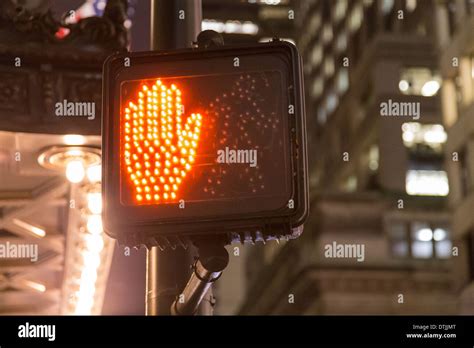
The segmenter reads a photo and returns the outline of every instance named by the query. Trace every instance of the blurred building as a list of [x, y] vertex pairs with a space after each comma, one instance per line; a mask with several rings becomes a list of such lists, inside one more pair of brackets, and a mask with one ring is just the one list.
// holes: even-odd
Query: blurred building
[[275, 37], [286, 39], [291, 39], [294, 35], [294, 24], [292, 19], [288, 19], [292, 17], [293, 5], [294, 1], [289, 0], [202, 0], [203, 13], [202, 30], [214, 30], [222, 34], [226, 44], [245, 44], [268, 41]]
[[456, 245], [459, 245], [459, 256], [454, 267], [455, 287], [460, 299], [460, 312], [472, 314], [474, 310], [474, 221], [472, 212], [474, 211], [474, 89], [474, 33], [474, 1], [446, 1], [437, 3], [436, 9], [438, 44], [440, 51], [440, 67], [443, 80], [442, 90], [442, 102], [444, 122], [448, 135], [445, 153], [450, 186], [449, 203], [453, 213], [452, 233]]
[[[305, 80], [310, 155], [311, 206], [310, 217], [301, 238], [281, 245], [257, 247], [249, 251], [246, 267], [249, 276], [246, 299], [240, 310], [240, 314], [453, 314], [461, 311], [455, 279], [459, 279], [453, 259], [460, 260], [455, 251], [461, 245], [453, 237], [447, 198], [449, 192], [448, 177], [444, 164], [446, 155], [446, 133], [443, 124], [440, 96], [441, 76], [439, 68], [440, 37], [450, 6], [442, 2], [386, 0], [374, 1], [300, 1], [296, 5], [297, 42], [305, 64]], [[472, 24], [457, 34], [472, 46]], [[457, 238], [459, 225], [471, 220], [463, 216], [455, 225]], [[456, 50], [464, 50], [454, 40], [448, 39]], [[466, 134], [463, 139], [468, 139], [467, 125], [457, 127]], [[456, 144], [460, 143], [461, 136], [455, 136]]]

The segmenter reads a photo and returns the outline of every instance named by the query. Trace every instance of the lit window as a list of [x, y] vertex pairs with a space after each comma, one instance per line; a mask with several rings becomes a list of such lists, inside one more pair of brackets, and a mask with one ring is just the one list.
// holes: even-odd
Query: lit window
[[330, 93], [327, 98], [326, 101], [326, 109], [328, 113], [329, 114], [330, 114], [335, 110], [337, 106], [339, 101], [337, 95], [334, 93]]
[[382, 13], [385, 15], [389, 14], [392, 10], [394, 6], [394, 0], [383, 0], [381, 8], [382, 8]]
[[357, 189], [358, 181], [356, 176], [352, 175], [347, 178], [347, 179], [343, 184], [343, 185], [342, 189], [347, 192], [355, 192]]
[[406, 8], [409, 12], [413, 12], [416, 9], [417, 5], [417, 0], [406, 0]]
[[316, 78], [318, 79], [315, 79], [312, 86], [311, 95], [315, 100], [317, 98], [322, 94], [323, 90], [323, 80], [320, 78]]
[[445, 171], [437, 170], [408, 170], [406, 176], [406, 192], [410, 195], [447, 196], [449, 192], [449, 187], [447, 175]]
[[377, 171], [379, 166], [379, 150], [378, 146], [374, 144], [374, 145], [371, 146], [369, 152], [369, 160], [368, 165], [370, 170], [373, 171]]
[[335, 7], [334, 16], [334, 20], [336, 23], [340, 21], [344, 16], [347, 9], [347, 0], [338, 0]]
[[438, 124], [422, 124], [418, 122], [407, 122], [402, 125], [402, 136], [404, 144], [410, 150], [421, 152], [431, 152], [441, 154], [443, 151], [443, 145], [447, 139], [447, 135], [442, 125]]
[[401, 71], [398, 87], [401, 93], [407, 95], [418, 95], [422, 96], [429, 97], [433, 96], [437, 94], [440, 88], [441, 84], [441, 78], [438, 73], [434, 72], [427, 68], [406, 68]]
[[339, 52], [346, 50], [347, 46], [347, 33], [344, 31], [339, 34], [339, 35], [336, 42], [336, 50]]
[[321, 124], [321, 125], [326, 123], [327, 119], [327, 113], [324, 107], [320, 107], [319, 109], [318, 107], [318, 113], [317, 115], [318, 123]]
[[322, 39], [325, 44], [331, 41], [333, 37], [333, 33], [332, 28], [330, 24], [326, 24], [323, 28]]
[[324, 72], [325, 76], [332, 76], [334, 73], [335, 68], [334, 65], [334, 60], [330, 56], [326, 58], [324, 62]]
[[357, 31], [361, 25], [363, 17], [363, 9], [362, 5], [357, 5], [353, 10], [349, 20], [349, 30], [352, 32]]
[[445, 225], [433, 224], [427, 222], [413, 221], [395, 221], [390, 224], [389, 231], [389, 236], [392, 255], [398, 258], [406, 258], [411, 257], [415, 259], [430, 259], [434, 258], [441, 259], [448, 259], [451, 255], [452, 243], [450, 239], [449, 229]]
[[308, 32], [312, 32], [313, 33], [317, 32], [317, 31], [321, 25], [321, 15], [319, 14], [312, 16], [308, 27]]
[[311, 64], [314, 66], [318, 65], [322, 60], [323, 53], [322, 52], [322, 46], [318, 44], [319, 45], [314, 46], [314, 47], [311, 54]]
[[349, 81], [348, 70], [346, 69], [341, 69], [338, 74], [337, 85], [337, 89], [340, 95], [346, 92], [349, 86]]

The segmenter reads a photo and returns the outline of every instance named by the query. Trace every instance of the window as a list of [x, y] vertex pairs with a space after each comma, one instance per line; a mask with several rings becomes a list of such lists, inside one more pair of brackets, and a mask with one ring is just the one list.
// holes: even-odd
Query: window
[[326, 123], [327, 119], [327, 113], [325, 108], [321, 106], [321, 107], [318, 108], [317, 119], [318, 119], [318, 123], [321, 124], [321, 125]]
[[324, 86], [322, 78], [316, 78], [313, 83], [311, 91], [311, 95], [313, 99], [317, 99], [322, 94], [323, 90], [323, 86]]
[[406, 68], [401, 71], [399, 83], [399, 89], [402, 94], [409, 95], [416, 95], [428, 97], [435, 96], [438, 92], [440, 88], [441, 84], [441, 78], [439, 74], [427, 68], [415, 67], [417, 68]]
[[339, 52], [345, 51], [347, 48], [347, 35], [346, 31], [342, 31], [338, 36], [336, 43], [336, 50]]
[[449, 187], [447, 175], [446, 171], [437, 170], [415, 169], [411, 169], [407, 171], [406, 180], [406, 191], [409, 195], [430, 196], [447, 196], [449, 193]]
[[382, 12], [384, 15], [388, 15], [392, 10], [394, 6], [394, 0], [383, 0], [382, 3], [382, 7], [381, 5]]
[[328, 114], [331, 114], [335, 110], [338, 105], [339, 100], [338, 99], [337, 95], [335, 93], [331, 93], [327, 96], [326, 101], [326, 109]]
[[322, 50], [322, 46], [319, 44], [315, 46], [314, 47], [311, 54], [311, 63], [313, 66], [314, 67], [318, 65], [322, 60], [323, 53]]
[[406, 8], [408, 12], [412, 12], [416, 9], [417, 5], [417, 0], [406, 0]]
[[323, 28], [322, 39], [324, 44], [325, 44], [331, 41], [333, 37], [333, 33], [332, 28], [330, 24], [325, 24]]
[[354, 32], [358, 30], [360, 27], [362, 22], [363, 12], [363, 8], [360, 4], [355, 6], [352, 12], [352, 13], [349, 18], [349, 28], [350, 32]]
[[334, 12], [334, 20], [336, 23], [340, 21], [344, 16], [346, 12], [348, 3], [348, 0], [337, 0], [337, 1]]
[[447, 139], [447, 135], [442, 125], [438, 124], [422, 124], [418, 122], [407, 122], [402, 125], [402, 136], [404, 145], [411, 151], [421, 153], [442, 155], [444, 145]]
[[357, 190], [358, 182], [357, 178], [355, 175], [351, 175], [343, 182], [342, 186], [342, 190], [346, 192], [354, 192]]
[[321, 16], [319, 13], [312, 16], [308, 27], [308, 32], [316, 33], [320, 27], [321, 25]]
[[389, 236], [392, 256], [399, 258], [428, 259], [445, 259], [450, 258], [451, 254], [452, 243], [450, 239], [450, 233], [448, 227], [443, 224], [435, 224], [419, 221], [398, 221], [390, 223], [389, 232]]
[[334, 74], [335, 68], [334, 63], [334, 59], [330, 56], [329, 56], [325, 59], [324, 64], [324, 73], [326, 77], [331, 76]]
[[378, 170], [379, 166], [379, 147], [375, 144], [371, 146], [369, 150], [369, 159], [368, 164], [369, 168], [372, 172], [376, 172]]
[[344, 94], [347, 90], [349, 86], [349, 76], [348, 71], [346, 68], [342, 68], [344, 69], [339, 70], [337, 77], [337, 88], [339, 95], [340, 95]]
[[449, 187], [447, 175], [443, 168], [443, 147], [447, 137], [446, 133], [443, 126], [438, 124], [422, 124], [418, 122], [410, 122], [402, 124], [402, 134], [403, 142], [408, 151], [408, 166], [406, 176], [406, 192], [411, 195], [446, 196], [449, 192]]

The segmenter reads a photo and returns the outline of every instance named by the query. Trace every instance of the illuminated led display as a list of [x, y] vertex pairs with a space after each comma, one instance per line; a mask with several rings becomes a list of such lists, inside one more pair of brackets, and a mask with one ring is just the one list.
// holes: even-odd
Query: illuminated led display
[[148, 203], [172, 202], [177, 200], [179, 188], [194, 163], [199, 139], [202, 117], [199, 113], [193, 113], [188, 117], [183, 116], [182, 92], [173, 83], [169, 88], [158, 78], [155, 83], [151, 85], [143, 84], [136, 95], [136, 99], [127, 103], [123, 111], [123, 164], [126, 169], [129, 183], [132, 187], [133, 202], [137, 204]]
[[[179, 78], [161, 78], [131, 81], [122, 83], [121, 116], [121, 201], [127, 205], [148, 205], [175, 204], [181, 200], [188, 202], [211, 201], [224, 201], [244, 197], [253, 198], [266, 197], [273, 200], [265, 204], [258, 203], [260, 207], [284, 205], [290, 198], [288, 178], [288, 160], [276, 159], [289, 150], [285, 146], [288, 135], [284, 133], [284, 118], [278, 107], [279, 91], [271, 88], [271, 84], [280, 85], [280, 75], [272, 70], [257, 73], [229, 74], [222, 76], [211, 75]], [[251, 203], [239, 208], [243, 210], [253, 207]]]

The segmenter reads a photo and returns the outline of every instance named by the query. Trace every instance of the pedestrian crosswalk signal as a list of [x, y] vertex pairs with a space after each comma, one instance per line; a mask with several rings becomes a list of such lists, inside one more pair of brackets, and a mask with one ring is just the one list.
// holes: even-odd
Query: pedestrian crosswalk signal
[[[214, 235], [224, 238], [228, 241], [261, 240], [299, 235], [308, 209], [305, 122], [300, 59], [294, 46], [282, 41], [248, 47], [222, 47], [210, 49], [190, 49], [161, 52], [119, 54], [111, 56], [104, 65], [103, 134], [104, 171], [103, 176], [104, 228], [107, 233], [127, 245], [173, 245], [197, 236]], [[125, 58], [131, 63], [126, 67], [123, 63]]]

